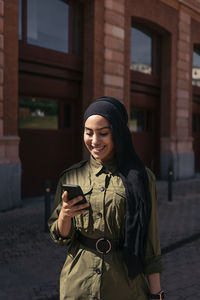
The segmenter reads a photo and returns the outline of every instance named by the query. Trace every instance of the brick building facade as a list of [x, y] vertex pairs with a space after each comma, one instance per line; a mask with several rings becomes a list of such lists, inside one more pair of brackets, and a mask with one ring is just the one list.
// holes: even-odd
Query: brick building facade
[[[44, 179], [51, 179], [54, 187], [60, 171], [85, 156], [82, 145], [74, 142], [82, 137], [80, 131], [83, 111], [93, 98], [103, 95], [113, 96], [119, 99], [125, 104], [130, 115], [130, 128], [134, 127], [132, 134], [137, 152], [147, 165], [162, 179], [166, 179], [169, 168], [173, 168], [175, 180], [194, 177], [196, 172], [200, 172], [200, 96], [199, 77], [200, 64], [195, 68], [194, 55], [198, 56], [200, 52], [200, 0], [103, 0], [67, 1], [69, 14], [69, 39], [69, 48], [66, 54], [44, 49], [45, 47], [30, 45], [27, 26], [29, 15], [27, 8], [32, 0], [0, 0], [0, 175], [1, 181], [0, 200], [0, 210], [20, 205], [20, 181], [22, 169], [22, 196], [42, 195]], [[19, 98], [25, 101], [29, 101], [56, 99], [59, 109], [59, 124], [56, 129], [44, 130], [21, 128], [19, 124]], [[139, 42], [132, 40], [132, 30], [151, 36], [152, 60], [151, 70], [145, 69], [142, 73], [142, 64], [134, 65], [132, 70], [132, 53]], [[80, 51], [74, 51], [74, 36], [77, 28], [74, 15], [79, 11], [79, 27]], [[18, 23], [19, 9], [21, 9], [22, 27], [22, 37], [19, 38]], [[71, 124], [65, 125], [66, 113]], [[134, 109], [138, 112], [135, 118]], [[70, 18], [71, 12], [74, 18]]]
[[19, 142], [17, 118], [18, 110], [18, 31], [16, 24], [18, 21], [18, 10], [17, 1], [7, 1], [1, 0], [0, 3], [0, 210], [5, 210], [12, 207], [19, 206], [21, 203], [20, 193], [21, 187], [21, 165], [19, 155]]

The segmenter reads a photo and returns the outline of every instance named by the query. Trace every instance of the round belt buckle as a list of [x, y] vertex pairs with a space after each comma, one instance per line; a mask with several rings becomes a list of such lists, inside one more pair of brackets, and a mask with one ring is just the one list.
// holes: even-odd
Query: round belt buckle
[[106, 254], [110, 252], [112, 247], [111, 244], [112, 243], [108, 240], [103, 238], [101, 238], [97, 240], [96, 244], [96, 248], [97, 252], [99, 252], [101, 254]]

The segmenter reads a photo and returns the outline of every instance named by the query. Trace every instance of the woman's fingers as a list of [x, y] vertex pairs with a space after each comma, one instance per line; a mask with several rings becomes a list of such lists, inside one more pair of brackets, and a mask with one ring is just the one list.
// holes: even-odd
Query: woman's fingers
[[77, 197], [72, 199], [73, 200], [68, 200], [68, 194], [66, 190], [62, 195], [62, 199], [63, 203], [62, 206], [62, 210], [65, 216], [73, 217], [77, 215], [82, 214], [86, 212], [86, 210], [90, 204], [88, 203], [80, 204], [79, 206], [78, 202], [79, 202], [84, 198], [81, 196]]
[[63, 203], [64, 205], [65, 203], [67, 207], [72, 207], [82, 200], [83, 198], [82, 196], [78, 196], [78, 197], [71, 199], [73, 200], [68, 200], [67, 196], [68, 195], [64, 194], [68, 192], [64, 192], [62, 197]]
[[66, 203], [68, 202], [68, 192], [66, 191], [64, 191], [62, 195], [62, 201]]

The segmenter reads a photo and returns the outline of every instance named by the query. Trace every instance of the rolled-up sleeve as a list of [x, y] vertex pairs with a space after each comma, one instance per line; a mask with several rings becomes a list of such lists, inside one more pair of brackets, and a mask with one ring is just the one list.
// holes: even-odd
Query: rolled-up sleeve
[[156, 181], [155, 176], [151, 173], [148, 172], [149, 178], [150, 193], [151, 197], [152, 206], [150, 219], [148, 232], [147, 239], [146, 255], [145, 262], [145, 271], [144, 269], [145, 274], [149, 274], [160, 273], [164, 270], [164, 264], [162, 254], [161, 256], [160, 240], [158, 224], [158, 220], [157, 199], [157, 194]]
[[60, 180], [57, 187], [54, 203], [54, 210], [51, 216], [48, 221], [48, 226], [50, 231], [50, 235], [53, 241], [57, 244], [62, 246], [66, 245], [66, 246], [70, 245], [75, 235], [74, 220], [72, 219], [71, 229], [69, 235], [66, 237], [62, 237], [59, 232], [58, 225], [58, 219], [62, 205], [62, 197], [61, 199], [62, 193], [62, 189], [61, 187], [62, 183], [62, 179], [60, 179]]

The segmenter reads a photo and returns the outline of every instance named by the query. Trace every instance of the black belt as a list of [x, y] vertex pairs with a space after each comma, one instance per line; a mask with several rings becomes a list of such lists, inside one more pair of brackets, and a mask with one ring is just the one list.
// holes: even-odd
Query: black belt
[[78, 239], [82, 245], [88, 248], [95, 250], [101, 254], [108, 254], [109, 252], [118, 250], [122, 249], [123, 245], [123, 242], [120, 240], [112, 240], [105, 238], [94, 239], [86, 237], [79, 233], [78, 234]]

